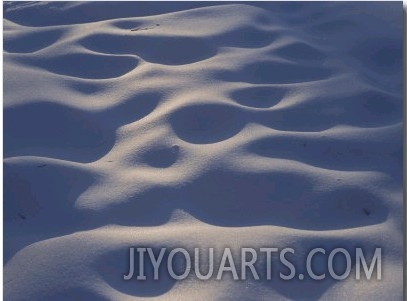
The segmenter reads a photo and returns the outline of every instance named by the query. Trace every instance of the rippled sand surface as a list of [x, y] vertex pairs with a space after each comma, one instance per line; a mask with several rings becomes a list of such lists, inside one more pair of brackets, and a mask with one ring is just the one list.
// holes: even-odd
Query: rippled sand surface
[[[402, 196], [402, 109], [402, 3], [222, 3], [50, 2], [5, 3], [4, 8], [4, 300], [223, 300], [402, 300]], [[354, 248], [383, 248], [383, 279], [379, 281], [355, 281], [354, 276], [342, 281], [327, 279], [323, 281], [297, 280], [200, 281], [192, 276], [180, 282], [167, 278], [157, 281], [123, 281], [130, 246], [203, 248], [290, 247], [295, 249], [298, 269], [304, 269], [305, 253], [315, 247], [349, 249], [354, 263]]]

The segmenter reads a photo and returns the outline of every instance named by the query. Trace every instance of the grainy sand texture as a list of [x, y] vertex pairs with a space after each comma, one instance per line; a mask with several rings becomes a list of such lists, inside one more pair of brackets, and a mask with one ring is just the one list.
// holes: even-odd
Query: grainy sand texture
[[[402, 300], [403, 270], [403, 154], [402, 45], [403, 19], [402, 2], [237, 2], [56, 2], [4, 2], [3, 36], [4, 116], [4, 301], [21, 301], [242, 300]], [[298, 272], [305, 273], [306, 254], [313, 248], [323, 248], [329, 251], [339, 247], [349, 251], [352, 263], [350, 276], [340, 281], [327, 276], [323, 281], [296, 278], [286, 281], [275, 275], [271, 280], [259, 279], [233, 280], [230, 273], [220, 280], [199, 280], [192, 274], [180, 282], [164, 274], [159, 280], [125, 281], [131, 247], [202, 249], [213, 248], [218, 259], [226, 246], [238, 254], [243, 246], [258, 249], [262, 247], [293, 248], [296, 254], [288, 257]], [[362, 248], [370, 259], [375, 248], [382, 248], [382, 279], [355, 280], [355, 248]], [[314, 273], [328, 272], [326, 257], [321, 256]], [[288, 273], [287, 268], [276, 262], [276, 272]], [[264, 257], [257, 262], [259, 271], [265, 271]], [[344, 269], [344, 262], [337, 264], [338, 273]]]

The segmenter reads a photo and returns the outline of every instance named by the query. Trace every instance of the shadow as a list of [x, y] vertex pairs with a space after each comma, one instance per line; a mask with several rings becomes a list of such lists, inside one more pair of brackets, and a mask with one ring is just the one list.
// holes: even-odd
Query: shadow
[[4, 109], [4, 157], [28, 155], [37, 156], [50, 157], [79, 162], [90, 162], [96, 160], [102, 156], [113, 146], [114, 140], [114, 132], [107, 130], [94, 113], [88, 112], [49, 102], [38, 102], [35, 103], [11, 107]]
[[[318, 231], [351, 228], [382, 223], [387, 219], [389, 209], [374, 194], [365, 189], [355, 186], [337, 185], [335, 189], [324, 191], [317, 191], [312, 179], [289, 172], [279, 171], [252, 174], [246, 173], [227, 172], [218, 170], [206, 173], [184, 188], [177, 190], [177, 196], [180, 201], [180, 207], [199, 220], [213, 225], [227, 227], [241, 227], [265, 225], [274, 225], [297, 229]], [[365, 214], [367, 209], [370, 214]]]
[[214, 75], [217, 79], [234, 82], [243, 82], [255, 84], [290, 84], [307, 82], [328, 79], [333, 73], [333, 71], [321, 66], [315, 66], [315, 64], [309, 65], [302, 65], [298, 63], [287, 63], [267, 61], [259, 61], [255, 62], [249, 62], [232, 71], [226, 70], [218, 71]]
[[47, 47], [55, 43], [62, 35], [62, 31], [50, 30], [45, 31], [37, 32], [32, 32], [21, 34], [14, 32], [4, 32], [3, 47], [5, 51], [12, 53], [30, 53], [38, 51]]
[[140, 57], [144, 60], [153, 63], [168, 65], [183, 65], [198, 62], [210, 58], [216, 54], [214, 47], [207, 43], [203, 39], [191, 37], [175, 36], [168, 37], [164, 36], [121, 35], [100, 34], [96, 34], [85, 38], [79, 43], [88, 49], [106, 54], [134, 54]]
[[38, 58], [34, 57], [30, 58], [18, 58], [28, 65], [39, 67], [55, 74], [86, 79], [107, 79], [121, 77], [134, 69], [139, 63], [135, 57], [129, 56], [120, 56], [106, 55], [91, 53], [74, 53], [70, 54], [59, 55], [55, 57]]
[[187, 106], [179, 108], [170, 115], [169, 121], [176, 135], [181, 139], [190, 143], [199, 144], [207, 144], [214, 143], [226, 140], [234, 136], [242, 129], [246, 121], [246, 116], [235, 107], [221, 104], [194, 104], [196, 105]]
[[[171, 290], [177, 281], [170, 277], [167, 268], [168, 255], [171, 249], [165, 251], [162, 261], [159, 267], [158, 279], [154, 280], [154, 269], [147, 251], [143, 255], [143, 265], [145, 280], [136, 279], [140, 272], [140, 256], [137, 251], [137, 247], [153, 248], [154, 257], [157, 258], [163, 246], [155, 247], [149, 245], [147, 246], [134, 246], [134, 276], [128, 280], [124, 280], [123, 276], [128, 275], [129, 271], [130, 253], [129, 248], [123, 248], [108, 252], [97, 258], [92, 264], [103, 280], [104, 280], [115, 290], [128, 295], [140, 297], [151, 297], [163, 295]], [[184, 271], [181, 265], [177, 265], [174, 260], [174, 272], [181, 275]]]

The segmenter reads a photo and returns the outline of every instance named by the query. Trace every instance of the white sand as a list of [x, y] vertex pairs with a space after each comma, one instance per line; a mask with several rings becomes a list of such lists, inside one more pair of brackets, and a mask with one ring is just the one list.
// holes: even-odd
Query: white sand
[[[202, 3], [7, 3], [4, 14], [4, 284], [5, 300], [214, 300], [402, 300], [402, 3], [302, 3], [222, 4], [218, 6]], [[298, 269], [303, 269], [306, 252], [315, 247], [383, 249], [383, 279], [379, 281], [355, 281], [354, 276], [342, 281], [280, 280], [262, 281], [200, 281], [192, 276], [180, 282], [165, 278], [158, 282], [123, 281], [129, 246], [205, 248], [288, 247], [296, 249]]]

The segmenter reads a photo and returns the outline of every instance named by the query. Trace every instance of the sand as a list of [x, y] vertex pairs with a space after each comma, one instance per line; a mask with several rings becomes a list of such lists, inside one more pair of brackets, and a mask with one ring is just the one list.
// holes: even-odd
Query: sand
[[[4, 290], [5, 300], [287, 300], [402, 300], [403, 239], [402, 140], [402, 3], [221, 3], [201, 2], [195, 3], [15, 2], [4, 4]], [[315, 247], [348, 249], [352, 259], [352, 277], [339, 281], [329, 278], [319, 282], [311, 279], [285, 281], [280, 279], [235, 281], [228, 279], [201, 281], [191, 276], [179, 282], [164, 276], [160, 281], [124, 281], [129, 247], [214, 248], [218, 257], [223, 248], [259, 247], [294, 248], [296, 256], [291, 260], [303, 272], [306, 253]], [[355, 247], [362, 247], [368, 253], [378, 246], [383, 250], [383, 279], [354, 281]]]

